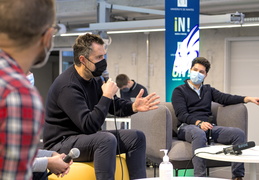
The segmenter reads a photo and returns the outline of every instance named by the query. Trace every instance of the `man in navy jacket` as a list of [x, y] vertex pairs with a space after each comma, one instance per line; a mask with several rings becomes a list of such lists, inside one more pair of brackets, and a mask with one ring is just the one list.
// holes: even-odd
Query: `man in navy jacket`
[[[241, 129], [230, 127], [214, 126], [208, 122], [209, 116], [211, 116], [211, 101], [226, 105], [251, 102], [259, 105], [259, 98], [244, 96], [233, 95], [224, 93], [221, 92], [207, 84], [203, 84], [204, 79], [206, 78], [210, 68], [210, 63], [205, 57], [198, 57], [193, 60], [190, 75], [190, 79], [186, 80], [184, 84], [179, 86], [173, 91], [172, 98], [172, 103], [178, 120], [178, 138], [192, 143], [193, 152], [199, 148], [205, 147], [207, 142], [207, 136], [208, 130], [211, 130], [214, 142], [225, 144], [240, 144], [245, 143], [246, 139], [245, 134]], [[206, 176], [206, 169], [205, 160], [195, 156], [192, 161], [194, 166], [194, 176]], [[232, 179], [242, 179], [244, 176], [244, 163], [232, 163]]]

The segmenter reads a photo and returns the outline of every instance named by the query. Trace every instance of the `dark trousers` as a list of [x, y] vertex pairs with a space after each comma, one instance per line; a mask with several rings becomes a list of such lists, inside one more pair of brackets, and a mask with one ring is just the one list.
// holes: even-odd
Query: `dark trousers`
[[[116, 155], [120, 153], [126, 153], [126, 160], [129, 172], [130, 179], [146, 178], [146, 164], [145, 160], [146, 142], [145, 136], [143, 132], [136, 130], [128, 130], [120, 129], [117, 134], [115, 130], [111, 131], [100, 131], [94, 134], [86, 135], [83, 134], [67, 137], [61, 142], [57, 144], [51, 149], [60, 153], [68, 153], [71, 149], [75, 147], [80, 150], [80, 157], [73, 160], [76, 162], [89, 162], [94, 161], [95, 172], [97, 180], [114, 180], [114, 176], [116, 161]], [[117, 143], [119, 146], [119, 151], [118, 148]]]
[[[227, 145], [231, 144], [234, 145], [245, 143], [246, 139], [245, 134], [242, 130], [238, 128], [230, 127], [214, 126], [212, 130], [212, 139], [213, 139], [215, 143], [219, 143]], [[197, 149], [199, 148], [206, 147], [207, 139], [206, 132], [205, 132], [195, 125], [185, 125], [180, 128], [178, 132], [178, 138], [186, 141], [192, 143], [192, 148], [193, 152]], [[194, 175], [197, 176], [206, 176], [206, 167], [205, 160], [196, 156], [195, 156], [192, 161], [194, 168]], [[244, 164], [242, 163], [232, 163], [232, 176], [233, 178], [238, 177], [244, 177]]]
[[33, 180], [48, 180], [48, 176], [47, 171], [43, 172], [33, 172]]

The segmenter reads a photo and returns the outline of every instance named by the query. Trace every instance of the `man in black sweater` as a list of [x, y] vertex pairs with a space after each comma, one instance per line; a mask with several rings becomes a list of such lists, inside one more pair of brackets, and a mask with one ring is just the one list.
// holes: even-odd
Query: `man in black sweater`
[[[190, 75], [190, 79], [185, 81], [185, 84], [179, 86], [173, 91], [172, 98], [172, 103], [178, 120], [178, 138], [192, 143], [193, 152], [199, 148], [205, 147], [207, 142], [206, 133], [211, 129], [213, 141], [224, 144], [231, 144], [235, 145], [244, 143], [246, 139], [245, 134], [241, 129], [230, 127], [214, 126], [208, 122], [209, 116], [211, 116], [211, 101], [216, 102], [224, 105], [228, 105], [240, 103], [246, 103], [251, 102], [259, 105], [259, 98], [226, 94], [221, 92], [207, 84], [202, 84], [209, 71], [210, 67], [210, 62], [206, 59], [202, 57], [198, 57], [193, 60]], [[192, 161], [194, 166], [194, 176], [206, 176], [206, 167], [204, 159], [195, 156]], [[244, 163], [232, 163], [232, 175], [233, 179], [242, 179], [244, 176]]]
[[104, 58], [106, 52], [103, 40], [99, 36], [88, 34], [77, 37], [74, 47], [74, 64], [70, 67], [57, 78], [49, 89], [46, 105], [46, 121], [43, 135], [45, 148], [66, 154], [74, 147], [80, 149], [80, 156], [73, 161], [94, 161], [95, 172], [97, 180], [114, 180], [116, 154], [121, 153], [126, 153], [126, 160], [129, 172], [130, 179], [146, 178], [145, 159], [146, 144], [144, 132], [136, 130], [100, 131], [102, 126], [108, 113], [123, 116], [129, 116], [139, 111], [146, 111], [156, 109], [159, 101], [155, 101], [159, 98], [154, 92], [146, 97], [142, 97], [144, 90], [140, 91], [134, 103], [119, 98], [115, 96], [118, 89], [117, 84], [110, 79], [105, 83], [100, 77], [106, 68], [107, 64]]

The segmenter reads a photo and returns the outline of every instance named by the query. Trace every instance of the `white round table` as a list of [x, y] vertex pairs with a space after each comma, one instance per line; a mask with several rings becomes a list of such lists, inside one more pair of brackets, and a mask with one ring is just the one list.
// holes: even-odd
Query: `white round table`
[[[228, 179], [217, 178], [203, 177], [173, 177], [172, 180], [178, 179], [176, 180], [180, 179], [181, 180], [201, 180], [199, 179], [203, 180], [207, 179], [208, 180], [230, 180]], [[149, 178], [135, 179], [136, 180], [159, 180], [159, 177], [155, 177], [157, 178]]]
[[211, 153], [215, 153], [223, 150], [223, 148], [228, 147], [230, 146], [220, 145], [214, 145], [216, 146], [212, 146], [196, 149], [195, 151], [195, 155], [202, 158], [213, 160], [225, 161], [232, 162], [238, 162], [249, 163], [249, 169], [250, 179], [256, 180], [256, 163], [259, 163], [259, 146], [256, 146], [252, 148], [244, 150], [242, 150], [242, 154], [241, 155], [223, 154], [225, 153], [217, 154], [208, 154]]

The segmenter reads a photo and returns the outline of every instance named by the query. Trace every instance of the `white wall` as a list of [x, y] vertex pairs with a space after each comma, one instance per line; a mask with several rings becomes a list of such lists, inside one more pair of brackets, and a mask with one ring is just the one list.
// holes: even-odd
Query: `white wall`
[[244, 37], [259, 36], [259, 27], [242, 27], [240, 28], [235, 28], [219, 29], [201, 30], [200, 33], [200, 56], [203, 56], [208, 58], [211, 62], [212, 66], [208, 76], [205, 83], [209, 83], [210, 84], [219, 90], [223, 91], [224, 89], [224, 62], [226, 53], [225, 42], [226, 38], [237, 37]]
[[[257, 97], [259, 96], [259, 86], [257, 82], [258, 81], [259, 73], [258, 69], [259, 67], [259, 37], [245, 37], [241, 38], [233, 38], [227, 39], [227, 46], [228, 52], [226, 52], [226, 56], [228, 60], [226, 63], [226, 69], [229, 69], [226, 72], [227, 77], [226, 86], [226, 90], [233, 94], [240, 94]], [[249, 119], [248, 126], [248, 140], [255, 141], [257, 145], [259, 143], [259, 139], [257, 131], [258, 118], [259, 114], [259, 107], [253, 103], [247, 103], [246, 106], [248, 110], [248, 115]]]

